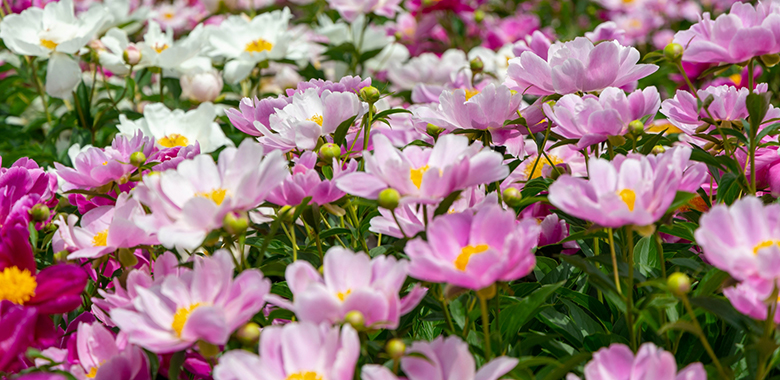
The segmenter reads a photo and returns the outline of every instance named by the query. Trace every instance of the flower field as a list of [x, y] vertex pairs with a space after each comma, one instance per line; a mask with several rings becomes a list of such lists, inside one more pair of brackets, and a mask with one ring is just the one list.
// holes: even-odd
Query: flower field
[[2, 0], [0, 16], [0, 380], [195, 380], [631, 380], [780, 379], [780, 97], [780, 1], [686, 0]]

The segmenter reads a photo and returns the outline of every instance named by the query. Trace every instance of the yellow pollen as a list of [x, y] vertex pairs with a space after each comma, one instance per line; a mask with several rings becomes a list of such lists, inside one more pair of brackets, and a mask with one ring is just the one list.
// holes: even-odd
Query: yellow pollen
[[154, 49], [158, 54], [165, 50], [169, 48], [169, 45], [164, 43], [162, 44], [156, 44], [154, 47]]
[[676, 134], [683, 133], [683, 131], [673, 125], [668, 123], [662, 124], [654, 124], [647, 128], [647, 132], [659, 133], [666, 130], [666, 134]]
[[323, 377], [317, 373], [312, 371], [303, 371], [295, 373], [289, 375], [285, 380], [323, 380]]
[[108, 229], [106, 229], [96, 234], [93, 238], [93, 246], [97, 247], [98, 246], [105, 246], [107, 245], [107, 241]]
[[423, 175], [428, 169], [429, 171], [429, 167], [430, 166], [426, 165], [425, 166], [415, 169], [411, 169], [410, 172], [410, 178], [414, 185], [419, 189], [420, 189], [422, 183]]
[[488, 250], [489, 246], [486, 244], [480, 244], [475, 246], [471, 245], [466, 246], [462, 248], [461, 252], [455, 260], [454, 263], [455, 266], [458, 270], [465, 271], [468, 264], [471, 256], [482, 253]]
[[40, 45], [50, 50], [55, 50], [58, 45], [58, 43], [56, 43], [51, 40], [44, 39], [40, 39]]
[[[542, 175], [544, 166], [550, 166], [550, 164], [546, 158], [539, 159], [539, 161], [536, 165], [536, 168], [534, 168], [534, 164], [536, 161], [536, 157], [525, 160], [528, 162], [524, 170], [527, 180], [529, 180], [543, 176]], [[550, 159], [554, 165], [558, 165], [564, 163], [562, 159], [554, 155], [548, 155]]]
[[474, 96], [480, 93], [480, 91], [476, 89], [472, 89], [468, 88], [466, 89], [465, 90], [465, 99], [468, 100]]
[[635, 0], [623, 0], [621, 1], [625, 4], [629, 4], [633, 2]]
[[186, 323], [188, 318], [193, 311], [200, 306], [200, 303], [196, 303], [189, 306], [189, 308], [179, 308], [174, 315], [174, 319], [171, 327], [176, 333], [176, 335], [180, 337], [183, 329]]
[[633, 19], [629, 21], [629, 26], [634, 29], [640, 29], [642, 26], [642, 24], [640, 20], [636, 19]]
[[106, 166], [107, 165], [107, 161], [105, 161], [101, 164], [104, 166]]
[[739, 86], [741, 83], [742, 79], [742, 75], [740, 74], [733, 74], [728, 77], [736, 86]]
[[754, 247], [753, 250], [754, 255], [757, 255], [760, 250], [766, 248], [770, 247], [773, 245], [778, 245], [779, 248], [780, 246], [780, 240], [767, 240], [761, 242]]
[[622, 200], [626, 205], [628, 207], [629, 211], [633, 212], [634, 208], [635, 208], [636, 194], [633, 190], [629, 189], [624, 189], [617, 192], [617, 194]]
[[0, 272], [0, 301], [7, 300], [16, 304], [21, 305], [30, 300], [35, 294], [37, 283], [35, 276], [27, 269], [21, 270], [15, 267], [9, 267]]
[[343, 302], [351, 293], [351, 289], [349, 289], [345, 292], [338, 292], [337, 294], [338, 299]]
[[227, 191], [226, 189], [220, 189], [215, 189], [208, 192], [201, 192], [194, 194], [198, 197], [206, 198], [212, 200], [215, 204], [220, 205], [224, 201]]
[[95, 378], [97, 374], [97, 367], [92, 367], [89, 372], [85, 375], [88, 378]]
[[273, 49], [273, 44], [266, 40], [260, 38], [250, 42], [246, 44], [245, 51], [251, 53], [259, 53], [265, 51], [269, 51]]
[[180, 146], [188, 146], [188, 138], [179, 134], [174, 133], [164, 137], [158, 140], [158, 144], [164, 147], [169, 148]]
[[169, 20], [173, 19], [174, 18], [174, 14], [171, 12], [167, 12], [163, 13], [163, 18]]
[[312, 121], [316, 123], [320, 126], [324, 125], [323, 124], [323, 116], [322, 116], [318, 114], [315, 114], [310, 118], [307, 120]]

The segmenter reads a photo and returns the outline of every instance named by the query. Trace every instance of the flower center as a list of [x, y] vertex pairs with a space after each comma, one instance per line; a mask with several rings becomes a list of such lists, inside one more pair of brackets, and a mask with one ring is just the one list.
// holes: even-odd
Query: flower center
[[58, 45], [59, 44], [52, 41], [53, 40], [44, 39], [40, 39], [40, 45], [50, 50], [55, 50]]
[[728, 77], [736, 86], [739, 86], [741, 83], [742, 79], [742, 75], [738, 73], [737, 74], [733, 74]]
[[165, 43], [159, 44], [161, 43], [156, 43], [153, 48], [158, 54], [165, 50], [169, 48], [169, 45]]
[[88, 378], [95, 378], [97, 374], [97, 367], [92, 367], [89, 371], [85, 376]]
[[219, 189], [215, 189], [208, 192], [199, 192], [195, 194], [198, 197], [206, 198], [212, 200], [215, 204], [220, 205], [222, 204], [226, 196], [227, 190], [221, 188]]
[[169, 148], [180, 146], [188, 146], [188, 138], [179, 134], [174, 133], [164, 137], [158, 140], [158, 144], [164, 147]]
[[175, 15], [171, 12], [164, 12], [162, 16], [163, 16], [164, 19], [169, 20], [173, 19]]
[[344, 292], [338, 292], [337, 294], [338, 299], [343, 302], [351, 293], [351, 289], [349, 289]]
[[480, 93], [480, 91], [476, 89], [471, 88], [467, 88], [466, 90], [465, 88], [465, 99], [468, 100], [474, 96]]
[[107, 241], [108, 229], [106, 229], [102, 231], [97, 233], [93, 238], [92, 242], [94, 247], [103, 246], [107, 246]]
[[301, 372], [294, 373], [289, 375], [285, 380], [323, 380], [323, 377], [317, 373], [312, 371], [299, 371]]
[[268, 41], [261, 38], [257, 39], [246, 44], [245, 51], [251, 53], [259, 53], [265, 51], [269, 51], [273, 49], [273, 44]]
[[626, 205], [628, 207], [629, 211], [633, 212], [635, 206], [636, 196], [635, 192], [630, 189], [623, 189], [616, 193]]
[[779, 248], [780, 246], [780, 240], [765, 240], [756, 245], [753, 249], [753, 250], [754, 255], [757, 255], [760, 250], [771, 247], [773, 245], [778, 245]]
[[30, 300], [35, 294], [37, 283], [35, 276], [27, 269], [21, 270], [15, 267], [9, 267], [0, 272], [0, 301], [7, 300], [16, 304], [21, 305]]
[[312, 121], [316, 123], [320, 126], [324, 125], [323, 124], [323, 116], [322, 116], [318, 114], [315, 114], [310, 118], [306, 120]]
[[414, 185], [419, 189], [421, 188], [422, 181], [423, 177], [423, 175], [428, 169], [429, 171], [429, 165], [426, 165], [419, 168], [410, 170], [410, 178]]
[[187, 308], [179, 308], [174, 315], [174, 319], [171, 327], [176, 333], [176, 335], [180, 337], [183, 329], [190, 315], [194, 310], [200, 306], [200, 303], [196, 303], [191, 305]]
[[471, 256], [482, 253], [488, 250], [489, 246], [486, 244], [480, 244], [475, 246], [471, 245], [466, 246], [462, 248], [461, 252], [455, 260], [454, 263], [455, 266], [458, 270], [465, 271], [466, 268], [470, 260]]
[[[550, 164], [546, 158], [539, 159], [539, 161], [534, 169], [534, 164], [536, 161], [536, 157], [527, 159], [528, 163], [526, 166], [524, 171], [527, 179], [528, 180], [534, 179], [542, 176], [544, 166], [550, 166]], [[562, 159], [556, 156], [552, 155], [548, 155], [550, 160], [554, 165], [558, 165], [564, 163]]]

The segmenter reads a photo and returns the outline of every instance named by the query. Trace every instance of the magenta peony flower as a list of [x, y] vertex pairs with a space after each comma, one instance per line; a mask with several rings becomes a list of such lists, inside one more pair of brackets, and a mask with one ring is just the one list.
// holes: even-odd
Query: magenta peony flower
[[23, 355], [34, 339], [34, 335], [38, 314], [36, 308], [29, 308], [17, 305], [10, 301], [0, 299], [0, 324], [5, 327], [0, 330], [0, 371], [4, 372], [10, 369], [11, 366], [16, 364], [19, 356]]
[[409, 275], [420, 280], [447, 283], [470, 289], [478, 290], [489, 286], [497, 281], [512, 281], [527, 275], [535, 266], [535, 257], [532, 251], [536, 247], [541, 230], [536, 220], [525, 219], [516, 224], [514, 212], [504, 210], [498, 205], [482, 207], [475, 213], [471, 211], [443, 215], [436, 218], [428, 225], [427, 242], [418, 237], [406, 245], [406, 252], [410, 259]]
[[651, 160], [644, 156], [633, 156], [617, 159], [612, 162], [602, 159], [592, 159], [589, 163], [589, 179], [577, 178], [565, 174], [552, 184], [549, 189], [549, 201], [556, 207], [569, 214], [595, 223], [604, 227], [618, 227], [629, 225], [645, 226], [653, 223], [662, 217], [674, 199], [677, 191], [681, 189], [683, 171], [687, 168], [690, 148], [675, 148]]
[[262, 136], [263, 132], [254, 126], [254, 122], [258, 122], [267, 129], [270, 128], [269, 117], [277, 111], [277, 109], [281, 109], [288, 105], [293, 99], [289, 97], [280, 96], [276, 98], [267, 97], [260, 100], [255, 97], [254, 101], [249, 98], [243, 98], [239, 105], [239, 109], [228, 109], [225, 112], [232, 124], [239, 130], [252, 136]]
[[543, 105], [545, 113], [556, 125], [554, 131], [566, 138], [579, 140], [576, 146], [578, 150], [604, 141], [610, 136], [621, 136], [626, 133], [629, 123], [647, 116], [651, 121], [660, 107], [660, 97], [655, 87], [648, 87], [643, 90], [636, 90], [627, 96], [621, 89], [610, 87], [603, 90], [599, 96], [587, 95], [582, 97], [572, 94], [565, 95], [552, 106], [548, 104]]
[[302, 379], [352, 380], [360, 352], [360, 341], [356, 332], [351, 326], [335, 327], [326, 324], [320, 325], [304, 322], [264, 328], [260, 338], [259, 356], [243, 350], [232, 350], [223, 355], [214, 370], [214, 380], [279, 380]]
[[282, 206], [286, 205], [295, 206], [300, 204], [304, 198], [312, 196], [310, 203], [321, 205], [337, 201], [346, 194], [335, 186], [335, 181], [347, 174], [355, 172], [358, 165], [357, 161], [351, 160], [342, 167], [338, 161], [334, 159], [332, 167], [333, 171], [333, 179], [322, 179], [315, 168], [318, 158], [314, 152], [307, 151], [298, 158], [290, 176], [285, 178], [284, 182], [269, 193], [266, 201]]
[[765, 205], [757, 198], [747, 197], [736, 201], [730, 206], [720, 204], [715, 206], [700, 218], [700, 226], [695, 233], [696, 241], [704, 251], [704, 258], [714, 266], [729, 273], [732, 277], [741, 280], [757, 277], [768, 280], [776, 279], [780, 274], [780, 224], [777, 216], [780, 215], [780, 205], [775, 204]]
[[196, 341], [201, 340], [217, 345], [224, 345], [232, 332], [252, 318], [265, 304], [264, 298], [270, 290], [270, 282], [256, 269], [245, 270], [233, 279], [234, 264], [230, 252], [220, 250], [210, 257], [199, 257], [194, 260], [194, 270], [167, 276], [158, 284], [149, 288], [137, 287], [132, 308], [115, 308], [110, 313], [111, 318], [121, 330], [128, 335], [128, 341], [156, 353], [169, 353], [185, 349], [193, 345]]
[[[641, 346], [635, 357], [628, 346], [615, 343], [608, 347], [602, 348], [593, 354], [593, 358], [584, 368], [584, 380], [607, 380], [620, 379], [643, 380], [707, 380], [707, 375], [702, 364], [698, 362], [689, 365], [678, 373], [675, 358], [671, 353], [661, 350], [652, 343], [646, 343]], [[580, 378], [570, 373], [566, 380], [579, 380]]]
[[520, 56], [509, 61], [508, 76], [505, 83], [509, 88], [524, 94], [536, 95], [563, 94], [582, 92], [600, 91], [608, 87], [622, 87], [631, 85], [638, 80], [655, 72], [659, 67], [649, 64], [637, 64], [641, 54], [634, 48], [623, 46], [614, 41], [608, 41], [595, 45], [585, 37], [579, 37], [566, 43], [556, 42], [550, 46], [546, 60], [531, 51], [525, 51]]
[[712, 21], [709, 11], [705, 12], [699, 21], [687, 30], [680, 31], [675, 34], [674, 41], [684, 47], [683, 61], [692, 62], [723, 63], [737, 63], [766, 54], [772, 54], [780, 52], [780, 10], [775, 3], [768, 1], [755, 5], [739, 2], [733, 4], [728, 14], [722, 14]]
[[350, 194], [370, 199], [376, 199], [381, 191], [387, 188], [394, 188], [403, 196], [402, 203], [436, 203], [454, 191], [503, 179], [508, 175], [508, 167], [502, 164], [503, 158], [499, 153], [483, 148], [479, 141], [469, 146], [467, 137], [456, 135], [446, 135], [439, 138], [433, 149], [416, 146], [409, 146], [402, 151], [392, 146], [388, 138], [383, 135], [373, 136], [374, 152], [365, 154], [366, 172], [358, 172], [346, 174], [336, 181], [337, 188]]
[[317, 323], [334, 323], [344, 320], [345, 315], [352, 311], [359, 311], [364, 315], [366, 326], [378, 329], [382, 328], [393, 329], [398, 325], [400, 316], [414, 309], [425, 295], [426, 290], [418, 285], [403, 299], [398, 296], [407, 275], [408, 261], [381, 255], [372, 259], [363, 252], [356, 253], [339, 247], [328, 249], [324, 259], [322, 276], [309, 262], [299, 260], [288, 266], [285, 273], [286, 279], [294, 298], [292, 303], [277, 297], [269, 298], [269, 302], [276, 303], [293, 311], [301, 321]]
[[[425, 357], [413, 356], [404, 356], [401, 360], [401, 366], [409, 380], [449, 379], [456, 378], [460, 380], [497, 380], [510, 371], [517, 365], [519, 359], [502, 356], [485, 363], [477, 372], [475, 368], [475, 362], [468, 345], [459, 338], [454, 336], [446, 338], [440, 336], [431, 342], [419, 341], [414, 342], [407, 352], [420, 354]], [[362, 368], [362, 380], [399, 380], [396, 376], [385, 367], [378, 365], [369, 364]]]

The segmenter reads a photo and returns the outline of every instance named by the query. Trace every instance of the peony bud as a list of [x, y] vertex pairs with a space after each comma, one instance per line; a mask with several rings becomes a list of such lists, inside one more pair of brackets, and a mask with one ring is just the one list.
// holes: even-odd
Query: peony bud
[[198, 102], [211, 102], [218, 98], [223, 88], [223, 81], [221, 76], [216, 70], [204, 71], [206, 72], [187, 73], [180, 78], [180, 83], [182, 90], [182, 96], [188, 99]]
[[666, 59], [674, 63], [680, 62], [684, 51], [683, 46], [677, 43], [670, 43], [663, 49], [663, 53]]
[[641, 121], [637, 120], [636, 120], [629, 122], [628, 129], [628, 133], [634, 136], [641, 136], [644, 132], [644, 125]]
[[363, 88], [359, 91], [359, 95], [360, 99], [368, 103], [372, 104], [378, 101], [380, 97], [380, 91], [376, 88], [372, 86], [368, 86]]
[[229, 233], [235, 235], [240, 234], [246, 231], [249, 225], [249, 221], [248, 216], [244, 213], [232, 212], [228, 212], [225, 216], [223, 220], [223, 228]]
[[404, 355], [406, 347], [404, 343], [399, 339], [393, 339], [389, 340], [386, 346], [386, 351], [390, 357], [396, 360], [400, 358]]
[[345, 322], [349, 324], [357, 330], [359, 330], [365, 327], [365, 320], [363, 314], [359, 311], [354, 310], [349, 312], [345, 315]]
[[476, 57], [470, 61], [470, 69], [475, 73], [481, 73], [484, 69], [484, 63], [480, 57]]
[[388, 189], [383, 190], [379, 193], [378, 202], [379, 206], [386, 209], [390, 210], [394, 210], [398, 206], [400, 199], [400, 195], [398, 191], [389, 187]]
[[145, 163], [147, 158], [143, 152], [139, 151], [135, 152], [130, 155], [130, 164], [134, 166], [139, 167], [143, 165]]
[[259, 340], [261, 332], [260, 326], [256, 323], [252, 322], [248, 322], [238, 329], [235, 335], [238, 340], [245, 346], [252, 346], [256, 345]]
[[681, 272], [675, 272], [668, 277], [667, 282], [668, 289], [674, 294], [678, 296], [681, 296], [690, 292], [691, 288], [691, 281], [689, 277], [685, 274]]
[[444, 131], [444, 128], [435, 125], [430, 123], [428, 123], [426, 127], [426, 133], [434, 138]]
[[319, 150], [319, 158], [327, 163], [331, 163], [334, 158], [339, 158], [341, 155], [341, 148], [337, 145], [333, 143], [326, 143], [321, 146]]
[[134, 44], [130, 44], [123, 52], [123, 58], [126, 63], [132, 66], [137, 65], [141, 60], [142, 54], [138, 48]]
[[138, 260], [132, 249], [123, 248], [118, 250], [118, 258], [123, 267], [127, 268], [131, 268], [138, 264]]
[[503, 201], [510, 207], [515, 207], [519, 206], [522, 200], [522, 196], [521, 191], [514, 187], [510, 187], [503, 191]]
[[38, 222], [42, 222], [47, 221], [51, 213], [49, 207], [43, 204], [35, 204], [29, 212], [31, 216], [33, 221]]

